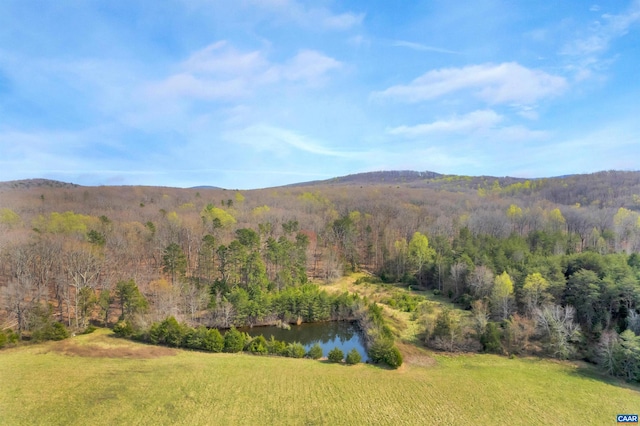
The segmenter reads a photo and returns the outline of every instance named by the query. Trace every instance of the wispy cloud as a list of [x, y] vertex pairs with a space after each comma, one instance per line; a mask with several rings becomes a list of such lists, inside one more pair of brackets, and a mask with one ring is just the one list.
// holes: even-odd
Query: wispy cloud
[[470, 95], [491, 104], [505, 104], [530, 105], [542, 99], [556, 96], [564, 91], [568, 85], [565, 78], [547, 73], [543, 71], [527, 68], [517, 63], [510, 62], [496, 65], [492, 64], [473, 65], [461, 68], [447, 68], [429, 71], [408, 84], [392, 86], [385, 90], [373, 94], [373, 98], [388, 98], [413, 103], [430, 100], [461, 91], [468, 91]]
[[466, 133], [484, 129], [493, 128], [505, 118], [491, 110], [480, 110], [461, 116], [455, 116], [451, 118], [413, 126], [400, 126], [386, 130], [389, 134], [407, 137], [420, 137], [435, 133], [457, 133], [461, 132]]
[[[560, 54], [571, 58], [573, 63], [567, 67], [575, 73], [576, 80], [582, 80], [590, 77], [599, 70], [607, 66], [608, 60], [603, 60], [602, 56], [608, 51], [615, 40], [626, 35], [632, 27], [640, 22], [640, 0], [634, 0], [625, 12], [618, 14], [602, 14], [600, 19], [592, 23], [587, 29], [565, 44], [560, 50]], [[589, 9], [595, 13], [601, 9], [595, 4]]]
[[282, 156], [288, 154], [289, 148], [293, 148], [298, 151], [319, 155], [333, 157], [354, 157], [357, 153], [337, 150], [328, 148], [321, 143], [309, 137], [290, 130], [268, 125], [253, 125], [240, 130], [228, 131], [225, 136], [225, 139], [233, 143], [248, 145], [257, 150], [262, 151], [270, 151]]
[[312, 84], [320, 83], [329, 71], [340, 69], [343, 65], [338, 61], [319, 52], [311, 50], [300, 50], [298, 54], [282, 66], [274, 66], [268, 71], [280, 76], [281, 79], [293, 82], [306, 82]]
[[109, 182], [184, 185], [206, 184], [249, 187], [294, 182], [306, 173], [336, 176], [361, 170], [410, 168], [469, 174], [503, 174], [522, 169], [539, 176], [621, 167], [638, 168], [638, 85], [633, 60], [638, 54], [640, 0], [609, 2], [564, 2], [541, 8], [528, 3], [481, 2], [473, 11], [454, 2], [439, 2], [427, 8], [416, 8], [408, 2], [394, 2], [392, 15], [386, 2], [341, 2], [333, 0], [170, 0], [171, 7], [162, 2], [123, 2], [115, 9], [102, 7], [96, 2], [78, 2], [72, 9], [59, 2], [41, 2], [37, 9], [24, 2], [0, 1], [0, 59], [0, 180], [41, 176], [87, 183]]
[[284, 82], [304, 84], [310, 86], [316, 86], [325, 82], [327, 73], [342, 67], [341, 62], [314, 50], [304, 49], [288, 60], [281, 64], [270, 62], [263, 51], [240, 52], [224, 40], [212, 44], [194, 53], [177, 67], [182, 70], [161, 81], [149, 84], [144, 91], [154, 97], [179, 97], [208, 100], [220, 100], [237, 99], [251, 95], [255, 90], [263, 86]]
[[626, 12], [619, 14], [603, 14], [600, 21], [593, 22], [589, 27], [588, 34], [571, 41], [565, 45], [561, 52], [568, 55], [589, 55], [599, 53], [608, 49], [612, 41], [617, 38], [627, 34], [631, 26], [640, 22], [640, 0], [635, 0]]
[[232, 46], [225, 40], [221, 40], [213, 43], [191, 54], [179, 67], [190, 73], [230, 75], [251, 75], [257, 70], [268, 67], [268, 62], [263, 53], [259, 51], [240, 52]]
[[517, 141], [538, 139], [547, 137], [547, 132], [532, 130], [520, 125], [500, 125], [505, 121], [505, 117], [492, 110], [479, 110], [463, 115], [458, 115], [445, 119], [437, 120], [433, 122], [409, 126], [405, 125], [387, 129], [387, 134], [409, 138], [420, 138], [432, 135], [446, 136], [451, 135], [479, 138], [485, 140], [518, 142]]
[[392, 43], [393, 46], [398, 47], [403, 47], [419, 51], [426, 51], [439, 53], [452, 54], [459, 54], [459, 52], [447, 49], [426, 45], [420, 43], [398, 40]]

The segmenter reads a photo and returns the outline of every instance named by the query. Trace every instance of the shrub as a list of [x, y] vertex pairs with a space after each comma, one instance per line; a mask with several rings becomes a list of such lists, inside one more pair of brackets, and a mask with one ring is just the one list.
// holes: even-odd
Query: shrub
[[248, 345], [247, 344], [246, 350], [254, 354], [267, 354], [268, 352], [266, 339], [261, 335], [252, 339]]
[[402, 365], [403, 361], [402, 356], [400, 352], [391, 339], [379, 338], [373, 341], [369, 348], [369, 356], [372, 362], [377, 363], [384, 363], [393, 368], [397, 368]]
[[384, 303], [388, 304], [392, 308], [405, 312], [413, 312], [417, 311], [419, 304], [424, 300], [423, 296], [414, 295], [404, 292], [400, 292], [396, 291], [389, 299], [386, 299]]
[[403, 358], [399, 350], [396, 346], [392, 346], [385, 354], [384, 362], [389, 366], [393, 368], [397, 368], [401, 366], [403, 362]]
[[36, 342], [42, 341], [51, 340], [57, 341], [65, 339], [69, 337], [69, 333], [65, 326], [61, 323], [57, 322], [53, 322], [42, 327], [32, 333], [31, 339]]
[[393, 346], [393, 341], [387, 339], [377, 338], [369, 345], [369, 349], [368, 351], [369, 357], [373, 363], [377, 363], [384, 362], [386, 352]]
[[204, 349], [204, 338], [206, 334], [207, 330], [204, 326], [201, 326], [196, 329], [190, 329], [185, 338], [185, 347], [192, 349], [196, 349], [200, 350]]
[[346, 358], [346, 362], [348, 365], [352, 365], [360, 363], [362, 358], [361, 357], [360, 353], [354, 348], [347, 354]]
[[[160, 342], [162, 332], [160, 323], [153, 323], [150, 328], [148, 334], [148, 341], [153, 344], [159, 344]], [[120, 324], [127, 324], [127, 321], [121, 319], [114, 327], [114, 331], [117, 335], [121, 335], [118, 331]], [[127, 337], [124, 334], [123, 337]]]
[[224, 346], [224, 340], [218, 329], [208, 329], [203, 326], [201, 326], [196, 329], [191, 329], [187, 334], [185, 341], [185, 346], [192, 349], [197, 349], [212, 352], [221, 352]]
[[355, 285], [359, 285], [364, 283], [367, 284], [381, 284], [383, 281], [383, 279], [375, 276], [365, 276], [358, 278], [354, 283]]
[[[137, 336], [142, 340], [147, 340], [154, 344], [166, 345], [172, 347], [188, 347], [196, 349], [201, 348], [201, 339], [202, 335], [197, 333], [197, 331], [184, 324], [180, 323], [172, 316], [159, 323], [153, 323], [148, 332], [148, 339], [144, 336]], [[121, 320], [119, 323], [126, 322]]]
[[242, 351], [244, 347], [244, 335], [234, 327], [232, 327], [224, 334], [224, 352], [235, 353]]
[[86, 329], [80, 334], [90, 334], [94, 332], [97, 328], [91, 324], [86, 327]]
[[289, 344], [287, 347], [287, 356], [289, 357], [296, 358], [300, 358], [304, 357], [305, 353], [305, 351], [304, 347], [301, 343], [297, 342], [296, 342]]
[[322, 358], [323, 354], [323, 350], [321, 346], [317, 343], [310, 348], [310, 349], [308, 353], [308, 357], [314, 359], [318, 359]]
[[0, 349], [4, 347], [9, 344], [15, 344], [19, 339], [18, 333], [14, 333], [11, 329], [8, 329], [4, 331], [0, 329]]
[[69, 337], [69, 333], [64, 325], [54, 320], [52, 315], [53, 309], [51, 305], [44, 306], [40, 305], [36, 305], [31, 313], [29, 320], [29, 326], [32, 332], [31, 335], [31, 339], [36, 342], [50, 340], [62, 340]]
[[269, 354], [281, 356], [285, 356], [286, 354], [287, 346], [285, 342], [276, 340], [272, 335], [271, 338], [267, 343], [267, 349]]
[[224, 339], [219, 330], [215, 329], [208, 329], [204, 339], [204, 345], [203, 349], [212, 352], [221, 352], [224, 347]]
[[171, 347], [181, 347], [185, 346], [185, 341], [189, 333], [189, 329], [183, 324], [181, 324], [172, 316], [163, 321], [160, 326], [161, 338], [160, 343], [163, 343]]
[[69, 337], [69, 333], [66, 327], [62, 323], [58, 322], [54, 322], [49, 332], [49, 336], [48, 336], [50, 340], [54, 340], [56, 341], [65, 339]]
[[335, 348], [328, 352], [328, 360], [331, 362], [338, 363], [342, 361], [344, 357], [344, 353], [343, 352], [340, 348], [336, 347]]

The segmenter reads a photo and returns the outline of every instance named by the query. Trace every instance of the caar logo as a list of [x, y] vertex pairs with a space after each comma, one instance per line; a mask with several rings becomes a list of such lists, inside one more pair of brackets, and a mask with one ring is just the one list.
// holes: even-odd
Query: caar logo
[[617, 423], [638, 423], [638, 415], [636, 414], [620, 414], [622, 415], [617, 415]]

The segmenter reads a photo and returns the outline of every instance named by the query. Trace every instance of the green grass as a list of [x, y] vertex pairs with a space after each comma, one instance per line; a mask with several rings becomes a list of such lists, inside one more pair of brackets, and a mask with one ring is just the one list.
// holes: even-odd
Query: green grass
[[84, 425], [89, 424], [167, 424], [328, 425], [523, 424], [613, 424], [617, 413], [637, 413], [640, 409], [640, 392], [613, 381], [602, 380], [593, 369], [538, 359], [512, 359], [489, 355], [437, 356], [435, 365], [424, 367], [408, 364], [397, 370], [387, 370], [363, 364], [350, 367], [308, 360], [225, 354], [211, 354], [152, 347], [116, 339], [105, 329], [93, 334], [75, 337], [68, 341], [21, 347], [0, 351], [0, 424]]

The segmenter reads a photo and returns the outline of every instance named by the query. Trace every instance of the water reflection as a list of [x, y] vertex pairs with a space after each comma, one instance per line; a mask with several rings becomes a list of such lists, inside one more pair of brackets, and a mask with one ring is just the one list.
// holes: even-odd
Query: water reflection
[[292, 325], [290, 331], [273, 326], [245, 328], [239, 330], [246, 332], [253, 337], [262, 335], [268, 340], [272, 335], [276, 339], [290, 343], [293, 342], [299, 342], [304, 345], [307, 352], [316, 342], [322, 347], [325, 358], [329, 351], [336, 347], [340, 348], [345, 355], [354, 348], [360, 353], [363, 362], [368, 360], [362, 336], [357, 324], [350, 322], [323, 322], [321, 323], [306, 323], [299, 325]]

